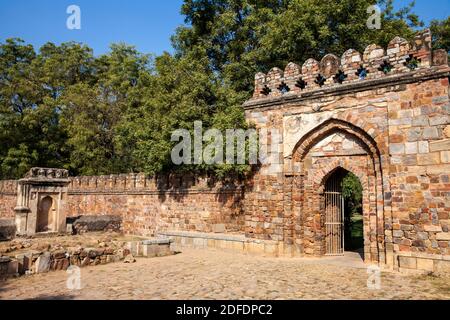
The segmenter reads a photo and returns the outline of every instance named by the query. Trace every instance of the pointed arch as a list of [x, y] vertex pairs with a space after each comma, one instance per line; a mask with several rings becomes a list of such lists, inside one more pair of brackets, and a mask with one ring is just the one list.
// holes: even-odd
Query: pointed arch
[[[292, 206], [290, 210], [293, 214], [292, 219], [301, 227], [296, 230], [286, 232], [285, 237], [290, 239], [294, 242], [302, 240], [303, 249], [306, 254], [323, 255], [325, 248], [324, 216], [323, 212], [324, 204], [323, 196], [324, 192], [324, 183], [335, 170], [340, 167], [356, 175], [359, 179], [364, 190], [365, 256], [367, 261], [383, 263], [385, 259], [384, 206], [381, 154], [375, 139], [364, 129], [344, 120], [332, 118], [327, 120], [310, 131], [299, 140], [293, 151], [292, 160], [296, 171], [290, 191], [292, 195]], [[357, 155], [353, 156], [337, 155], [324, 156], [322, 161], [310, 163], [310, 152], [315, 146], [328, 137], [337, 133], [343, 133], [356, 141], [363, 148], [366, 155]]]
[[311, 148], [326, 137], [334, 133], [344, 132], [362, 142], [369, 155], [371, 155], [374, 160], [378, 160], [377, 162], [379, 165], [380, 152], [374, 139], [364, 130], [346, 121], [333, 118], [331, 118], [312, 130], [300, 139], [294, 148], [293, 157], [294, 162], [302, 162]]

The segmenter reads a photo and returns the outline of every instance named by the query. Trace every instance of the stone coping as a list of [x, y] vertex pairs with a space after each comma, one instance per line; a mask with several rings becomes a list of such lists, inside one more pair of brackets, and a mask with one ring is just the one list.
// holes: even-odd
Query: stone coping
[[158, 235], [173, 237], [195, 238], [206, 239], [221, 240], [246, 243], [244, 242], [254, 242], [254, 239], [249, 239], [242, 235], [232, 235], [220, 233], [205, 233], [197, 232], [177, 231], [166, 231], [162, 232], [158, 232]]
[[439, 260], [450, 261], [450, 255], [445, 255], [433, 254], [423, 253], [403, 252], [399, 252], [401, 253], [396, 253], [394, 254], [398, 257], [404, 257], [417, 258], [426, 259]]
[[145, 240], [141, 242], [144, 245], [168, 245], [173, 242], [171, 239], [167, 238], [159, 238], [157, 239]]

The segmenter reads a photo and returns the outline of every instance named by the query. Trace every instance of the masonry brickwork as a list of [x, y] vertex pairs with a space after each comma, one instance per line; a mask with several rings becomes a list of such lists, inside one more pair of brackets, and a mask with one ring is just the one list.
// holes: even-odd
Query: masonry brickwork
[[146, 176], [142, 174], [130, 174], [128, 175], [116, 175], [96, 177], [76, 177], [70, 179], [68, 195], [68, 217], [74, 217], [88, 215], [120, 215], [123, 219], [123, 228], [125, 232], [149, 236], [153, 236], [159, 232], [171, 230], [180, 230], [198, 232], [213, 232], [218, 231], [232, 233], [244, 233], [244, 215], [240, 203], [243, 197], [243, 187], [237, 183], [227, 183], [216, 181], [212, 178], [200, 178], [188, 175], [181, 175], [161, 176], [157, 178]]
[[[256, 75], [254, 97], [245, 104], [247, 118], [259, 128], [277, 129], [283, 132], [278, 155], [284, 168], [269, 177], [270, 169], [264, 167], [255, 175], [253, 190], [246, 190], [246, 198], [251, 204], [246, 207], [246, 233], [248, 237], [283, 241], [287, 250], [308, 255], [323, 255], [325, 242], [324, 211], [324, 185], [328, 176], [340, 166], [358, 176], [363, 186], [363, 200], [365, 252], [365, 260], [400, 267], [408, 268], [418, 263], [433, 268], [434, 260], [449, 261], [450, 167], [449, 157], [450, 141], [449, 69], [446, 52], [442, 50], [431, 52], [431, 34], [426, 31], [417, 36], [412, 44], [398, 37], [392, 40], [386, 50], [376, 45], [368, 46], [362, 55], [354, 50], [347, 50], [340, 59], [333, 55], [327, 55], [320, 62], [310, 59], [301, 67], [291, 62], [284, 71], [275, 67], [267, 75], [260, 73]], [[268, 208], [262, 211], [257, 204]]]
[[[363, 188], [364, 255], [366, 261], [397, 269], [419, 269], [427, 271], [448, 269], [450, 259], [450, 114], [448, 53], [443, 50], [431, 51], [431, 33], [427, 30], [417, 35], [412, 43], [398, 37], [394, 38], [386, 49], [370, 44], [362, 54], [352, 49], [345, 52], [340, 58], [328, 53], [320, 62], [309, 58], [302, 66], [290, 62], [284, 70], [274, 68], [266, 74], [258, 73], [255, 78], [255, 93], [244, 105], [247, 120], [259, 129], [274, 129], [280, 133], [279, 145], [274, 148], [275, 163], [258, 167], [250, 179], [242, 183], [224, 183], [191, 176], [154, 178], [138, 175], [69, 178], [66, 216], [93, 215], [122, 215], [124, 232], [147, 235], [175, 232], [180, 238], [191, 232], [201, 233], [202, 240], [210, 233], [225, 233], [239, 236], [234, 241], [246, 248], [245, 241], [253, 241], [250, 247], [262, 245], [262, 252], [274, 252], [278, 255], [322, 256], [326, 254], [325, 207], [324, 190], [326, 181], [339, 167], [353, 173], [359, 178]], [[0, 182], [0, 213], [2, 217], [12, 217], [15, 182]]]
[[14, 209], [17, 204], [17, 192], [18, 182], [13, 180], [5, 180], [0, 182], [0, 218], [10, 219], [14, 219], [15, 214]]

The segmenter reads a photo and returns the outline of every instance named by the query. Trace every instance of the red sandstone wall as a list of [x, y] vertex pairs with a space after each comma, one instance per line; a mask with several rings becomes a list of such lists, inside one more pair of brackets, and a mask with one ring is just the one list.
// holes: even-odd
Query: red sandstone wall
[[[360, 128], [374, 139], [381, 156], [381, 173], [377, 173], [377, 192], [371, 192], [368, 196], [376, 202], [376, 208], [371, 206], [370, 214], [375, 217], [371, 220], [370, 239], [377, 239], [376, 234], [383, 236], [386, 231], [386, 243], [379, 244], [399, 254], [425, 255], [436, 256], [450, 254], [450, 117], [449, 80], [445, 77], [410, 84], [392, 85], [382, 89], [371, 89], [352, 94], [348, 94], [330, 102], [330, 98], [303, 100], [300, 105], [290, 104], [264, 109], [247, 110], [247, 117], [259, 127], [277, 128], [285, 131], [283, 148], [290, 151], [299, 140], [294, 134], [286, 131], [287, 120], [300, 114], [303, 123], [312, 117], [336, 119], [348, 122]], [[304, 218], [315, 213], [309, 205], [301, 206], [312, 198], [296, 191], [302, 189], [306, 181], [304, 176], [298, 177], [290, 172], [290, 157], [284, 156], [284, 168], [289, 171], [274, 177], [257, 173], [245, 193], [246, 235], [260, 239], [282, 239], [284, 225], [284, 243], [297, 245], [301, 251], [307, 247], [306, 242], [317, 240], [317, 232], [309, 232], [301, 227], [307, 223]], [[383, 247], [377, 248], [374, 240], [371, 250], [382, 252]], [[316, 223], [316, 229], [321, 229], [316, 220], [310, 220], [311, 225]], [[298, 238], [290, 239], [291, 234], [301, 234]], [[322, 128], [322, 123], [318, 123], [313, 129]], [[313, 111], [324, 108], [324, 112]], [[302, 116], [302, 112], [313, 115]], [[294, 145], [289, 142], [295, 138]], [[382, 176], [382, 188], [379, 180]]]
[[150, 178], [143, 175], [118, 175], [116, 176], [88, 177], [80, 177], [72, 178], [69, 188], [68, 205], [68, 216], [93, 215], [121, 215], [124, 220], [124, 231], [128, 233], [151, 235], [158, 231], [189, 231], [206, 232], [221, 231], [221, 225], [225, 225], [225, 232], [244, 232], [244, 215], [240, 205], [243, 194], [240, 187], [233, 184], [226, 185], [206, 179], [195, 179], [189, 176], [179, 177], [165, 177], [157, 179]]
[[14, 209], [16, 206], [17, 181], [0, 181], [0, 218], [14, 218]]
[[449, 80], [445, 78], [409, 85], [407, 91], [399, 92], [396, 100], [389, 105], [390, 177], [393, 221], [394, 251], [449, 255], [450, 233], [449, 234], [450, 220], [450, 116]]

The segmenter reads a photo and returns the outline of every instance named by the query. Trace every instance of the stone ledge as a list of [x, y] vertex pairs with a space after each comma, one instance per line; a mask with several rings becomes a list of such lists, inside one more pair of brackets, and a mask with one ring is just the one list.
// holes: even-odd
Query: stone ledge
[[397, 254], [397, 257], [408, 257], [417, 258], [428, 259], [439, 260], [450, 261], [450, 255], [446, 255], [434, 254], [418, 252], [417, 253], [409, 252], [403, 252]]
[[443, 274], [447, 275], [450, 274], [450, 260], [447, 260], [448, 256], [441, 256], [441, 259], [434, 257], [433, 258], [429, 257], [426, 258], [422, 257], [411, 256], [405, 255], [397, 255], [399, 270], [401, 272], [409, 271], [407, 272], [412, 273], [414, 272], [419, 273], [430, 273]]
[[171, 247], [173, 251], [182, 251], [183, 248], [204, 249], [213, 249], [254, 255], [258, 255], [274, 257], [286, 256], [287, 257], [300, 256], [301, 252], [296, 252], [292, 246], [287, 246], [282, 242], [266, 240], [251, 239], [247, 238], [243, 235], [236, 235], [194, 232], [172, 231], [158, 232], [158, 234], [169, 237], [173, 240]]
[[154, 238], [156, 239], [151, 239], [136, 241], [131, 241], [126, 244], [127, 249], [130, 250], [131, 254], [135, 257], [142, 257], [146, 258], [161, 257], [167, 256], [175, 254], [176, 250], [173, 250], [171, 247], [172, 240], [168, 238]]
[[144, 245], [148, 245], [163, 244], [169, 244], [173, 241], [169, 239], [153, 239], [151, 240], [146, 240], [142, 241], [143, 246]]
[[221, 240], [239, 242], [248, 242], [249, 239], [245, 238], [245, 236], [235, 235], [222, 234], [212, 233], [188, 232], [182, 231], [166, 231], [164, 232], [158, 232], [158, 235], [166, 236], [170, 237], [174, 237], [197, 238], [202, 239]]

